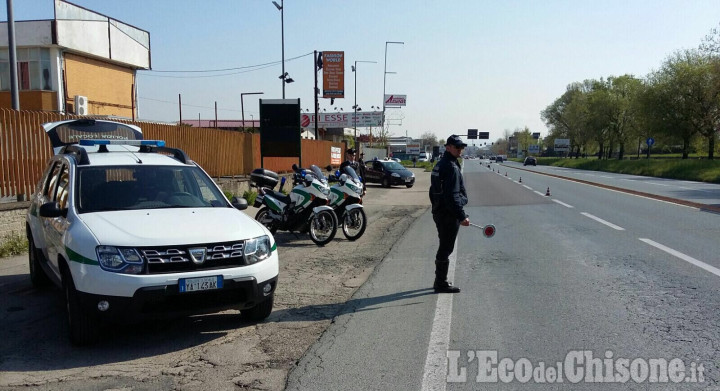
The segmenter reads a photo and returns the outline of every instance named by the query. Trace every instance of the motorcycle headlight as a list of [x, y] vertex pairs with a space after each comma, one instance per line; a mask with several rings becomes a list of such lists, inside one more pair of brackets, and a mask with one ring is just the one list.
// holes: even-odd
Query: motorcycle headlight
[[111, 272], [129, 274], [140, 274], [143, 270], [143, 263], [142, 259], [136, 250], [132, 248], [119, 248], [112, 246], [97, 246], [96, 251], [98, 261], [102, 269]]
[[246, 240], [244, 244], [244, 257], [248, 265], [256, 263], [268, 258], [271, 253], [271, 249], [270, 240], [268, 236], [262, 236], [255, 238]]
[[400, 175], [401, 174], [396, 173], [392, 173], [391, 176], [396, 177], [398, 177], [399, 179]]

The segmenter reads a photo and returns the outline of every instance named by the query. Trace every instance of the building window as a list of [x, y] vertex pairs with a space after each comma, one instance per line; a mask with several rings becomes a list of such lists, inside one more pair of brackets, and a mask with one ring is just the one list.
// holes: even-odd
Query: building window
[[[52, 90], [50, 78], [50, 54], [48, 48], [20, 48], [16, 49], [17, 57], [18, 86], [20, 90]], [[0, 90], [5, 91], [10, 91], [10, 77], [9, 52], [7, 48], [0, 49]]]

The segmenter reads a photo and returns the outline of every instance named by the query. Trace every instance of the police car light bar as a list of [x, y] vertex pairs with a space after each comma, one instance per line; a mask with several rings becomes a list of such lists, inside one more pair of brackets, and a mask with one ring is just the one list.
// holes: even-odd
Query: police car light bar
[[165, 141], [161, 140], [115, 140], [93, 139], [83, 139], [79, 141], [79, 145], [84, 146], [109, 145], [120, 145], [137, 146], [141, 146], [145, 145], [148, 146], [165, 147]]

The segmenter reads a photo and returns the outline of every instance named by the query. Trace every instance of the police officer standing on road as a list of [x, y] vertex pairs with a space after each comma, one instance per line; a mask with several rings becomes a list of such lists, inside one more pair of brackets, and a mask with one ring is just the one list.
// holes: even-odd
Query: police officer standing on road
[[341, 174], [346, 166], [352, 167], [361, 179], [363, 186], [363, 191], [362, 195], [364, 195], [366, 191], [365, 184], [365, 167], [364, 162], [361, 161], [359, 162], [355, 160], [356, 150], [352, 148], [346, 149], [346, 160], [341, 164], [340, 168]]
[[468, 202], [460, 166], [457, 159], [462, 153], [463, 149], [467, 146], [458, 135], [451, 135], [445, 145], [446, 150], [431, 172], [431, 184], [429, 193], [432, 206], [432, 212], [438, 233], [439, 245], [435, 260], [436, 268], [436, 275], [433, 287], [436, 293], [457, 293], [461, 290], [447, 281], [447, 277], [449, 266], [449, 257], [454, 249], [454, 245], [460, 226], [469, 226], [470, 221], [463, 208]]

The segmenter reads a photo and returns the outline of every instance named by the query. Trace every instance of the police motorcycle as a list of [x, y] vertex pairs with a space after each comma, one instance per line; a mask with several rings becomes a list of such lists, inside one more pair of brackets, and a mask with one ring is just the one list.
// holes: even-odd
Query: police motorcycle
[[333, 208], [336, 215], [341, 223], [343, 233], [347, 239], [353, 241], [361, 237], [366, 229], [367, 221], [366, 214], [362, 205], [363, 184], [354, 169], [350, 166], [345, 166], [342, 173], [338, 170], [335, 174], [330, 176], [330, 181], [335, 183], [330, 190], [329, 205]]
[[293, 187], [288, 196], [281, 192], [285, 181], [285, 176], [281, 180], [280, 191], [273, 190], [278, 181], [278, 176], [275, 172], [259, 168], [252, 171], [251, 176], [251, 183], [259, 190], [253, 206], [261, 208], [254, 218], [268, 228], [273, 234], [278, 230], [303, 233], [308, 232], [312, 241], [319, 246], [323, 246], [331, 241], [336, 234], [338, 223], [337, 217], [331, 207], [327, 205], [330, 189], [327, 180], [318, 167], [313, 165], [308, 169], [302, 169], [293, 164]]

